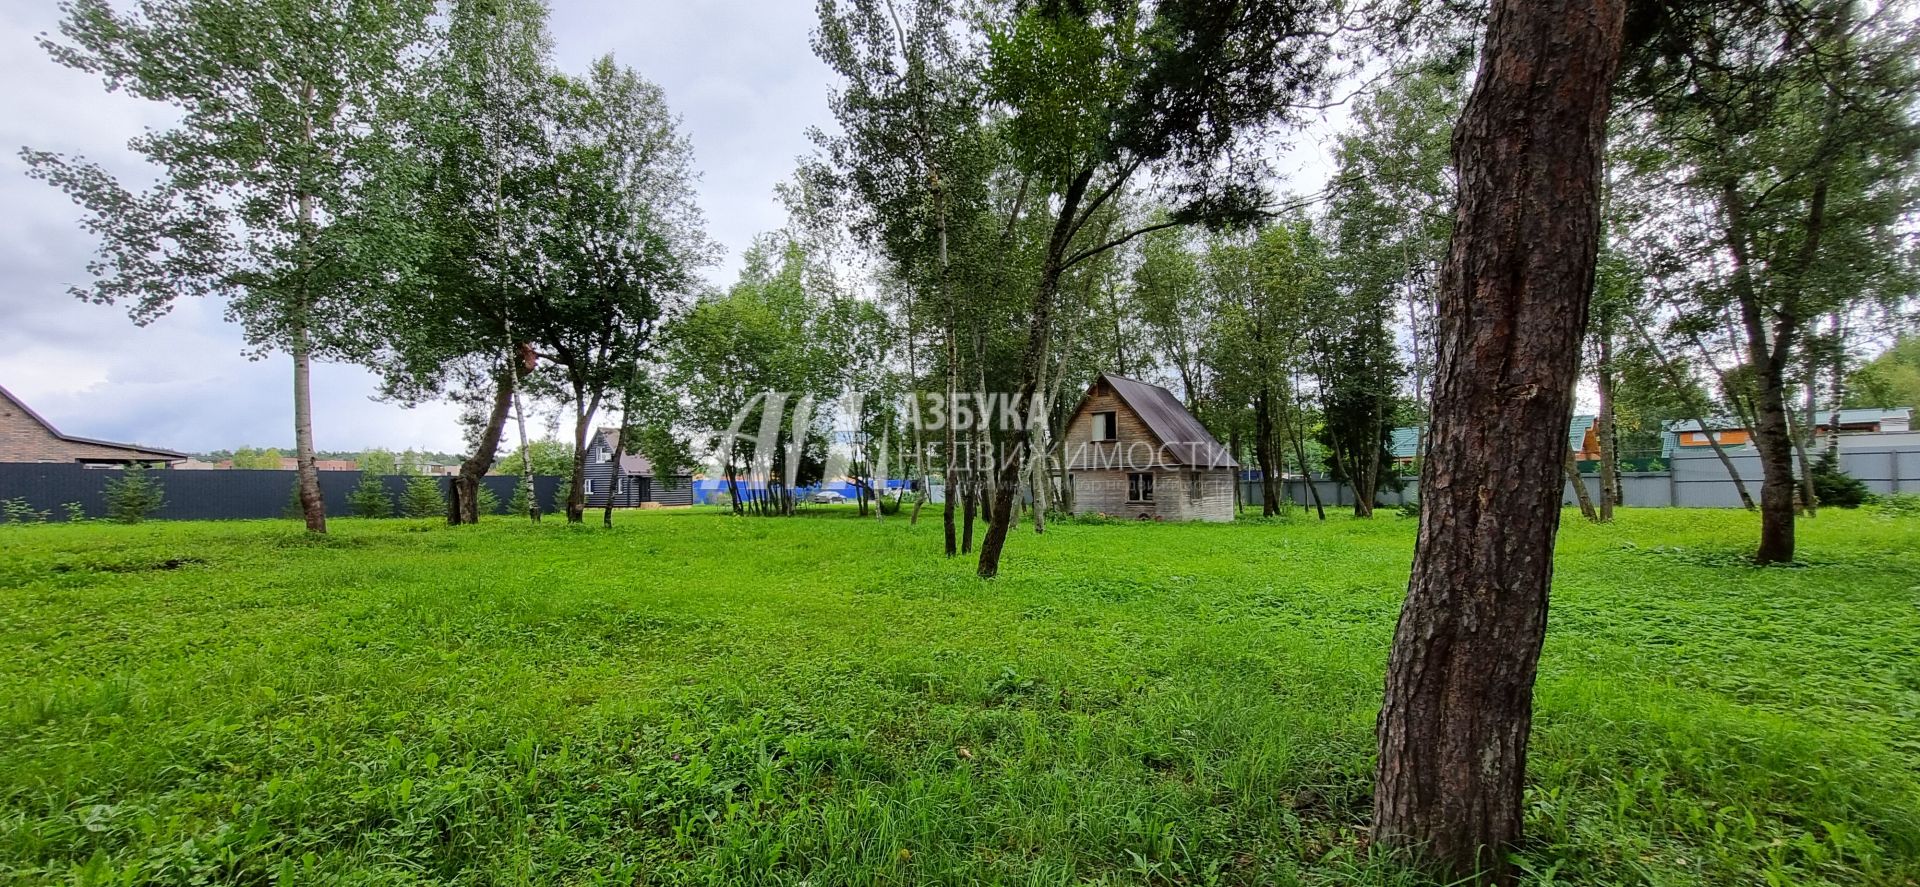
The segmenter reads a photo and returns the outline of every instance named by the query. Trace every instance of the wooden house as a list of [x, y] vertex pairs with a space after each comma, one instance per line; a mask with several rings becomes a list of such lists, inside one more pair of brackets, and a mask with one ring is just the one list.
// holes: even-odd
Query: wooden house
[[1063, 464], [1072, 492], [1072, 510], [1077, 514], [1099, 514], [1138, 519], [1231, 521], [1234, 516], [1236, 460], [1170, 392], [1161, 387], [1105, 372], [1090, 387], [1065, 426]]
[[586, 459], [584, 497], [588, 508], [605, 507], [611, 497], [615, 507], [650, 507], [693, 504], [693, 479], [687, 475], [656, 477], [654, 468], [645, 457], [634, 453], [616, 454], [617, 429], [601, 428], [590, 440]]

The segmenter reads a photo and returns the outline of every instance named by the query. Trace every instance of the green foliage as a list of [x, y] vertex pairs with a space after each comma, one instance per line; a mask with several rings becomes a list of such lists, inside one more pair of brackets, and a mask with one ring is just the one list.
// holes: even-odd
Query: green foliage
[[350, 512], [355, 516], [369, 518], [383, 518], [393, 516], [393, 502], [381, 476], [363, 471], [356, 486], [349, 494], [348, 499]]
[[0, 516], [8, 524], [44, 523], [50, 516], [49, 512], [32, 508], [31, 504], [23, 496], [0, 500]]
[[[529, 458], [534, 476], [549, 476], [566, 477], [571, 474], [573, 462], [573, 447], [570, 442], [551, 439], [529, 440], [525, 450], [525, 458]], [[523, 456], [522, 448], [516, 447], [512, 452], [502, 457], [497, 464], [504, 470], [517, 475], [521, 470]]]
[[90, 519], [86, 513], [84, 505], [79, 502], [67, 502], [62, 505], [66, 521], [71, 522], [82, 522]]
[[501, 503], [497, 496], [489, 486], [483, 483], [479, 486], [475, 495], [475, 503], [477, 512], [482, 515], [492, 515], [501, 513]]
[[444, 516], [446, 512], [446, 501], [437, 478], [423, 475], [414, 475], [409, 478], [400, 500], [400, 509], [403, 516], [416, 518]]
[[1920, 336], [1908, 335], [1900, 338], [1889, 348], [1851, 373], [1847, 380], [1845, 405], [1851, 407], [1889, 408], [1906, 407], [1920, 408]]
[[390, 450], [376, 448], [363, 451], [356, 460], [358, 468], [364, 475], [383, 476], [404, 474], [399, 457]]
[[234, 469], [269, 470], [280, 470], [283, 455], [278, 448], [257, 449], [250, 447], [243, 447], [233, 452], [231, 459]]
[[[1212, 525], [1059, 522], [1012, 540], [1021, 564], [984, 593], [967, 564], [917, 542], [927, 530], [834, 509], [786, 522], [744, 521], [701, 510], [620, 512], [611, 532], [577, 535], [556, 522], [488, 521], [455, 534], [371, 520], [343, 522], [322, 542], [283, 524], [248, 522], [53, 525], [0, 534], [0, 610], [21, 642], [0, 647], [0, 685], [14, 689], [0, 761], [0, 857], [18, 880], [178, 880], [406, 883], [512, 871], [529, 884], [565, 883], [587, 870], [668, 883], [1166, 883], [1407, 885], [1421, 883], [1360, 847], [1355, 827], [1367, 820], [1381, 671], [1405, 587], [1416, 526], [1399, 520]], [[1920, 568], [1920, 523], [1838, 510], [1802, 525], [1804, 568], [1754, 569], [1733, 542], [1755, 519], [1742, 511], [1625, 510], [1607, 527], [1568, 521], [1560, 536], [1549, 635], [1538, 681], [1521, 866], [1567, 884], [1904, 884], [1920, 873], [1920, 774], [1912, 767], [1913, 590]], [[218, 765], [181, 778], [181, 750]]]
[[528, 499], [526, 486], [516, 479], [513, 495], [510, 499], [507, 507], [509, 516], [524, 517], [529, 515], [530, 504]]
[[119, 474], [105, 483], [103, 493], [106, 500], [106, 518], [119, 523], [141, 523], [164, 505], [164, 491], [160, 482], [145, 463], [134, 462], [128, 464]]
[[[826, 308], [825, 280], [809, 266], [809, 257], [799, 242], [763, 237], [747, 252], [739, 281], [725, 294], [700, 301], [670, 328], [668, 387], [681, 393], [685, 415], [694, 426], [715, 431], [738, 429], [749, 439], [728, 436], [719, 457], [730, 472], [752, 463], [755, 457], [753, 435], [769, 412], [806, 442], [796, 476], [800, 487], [817, 482], [824, 473], [830, 400], [840, 389], [840, 369], [848, 362], [844, 352], [826, 346], [825, 331], [834, 317]], [[800, 397], [815, 397], [815, 413], [808, 427], [790, 429]], [[772, 454], [772, 476], [784, 477], [789, 455], [784, 439]], [[790, 396], [784, 399], [762, 397], [768, 391]]]
[[1845, 472], [1840, 463], [1836, 453], [1827, 450], [1813, 463], [1812, 474], [1815, 492], [1819, 505], [1847, 508], [1857, 508], [1866, 502], [1871, 495], [1865, 484]]
[[1920, 494], [1908, 493], [1898, 493], [1889, 495], [1872, 497], [1869, 503], [1875, 511], [1890, 516], [1910, 519], [1920, 517]]
[[304, 520], [303, 506], [300, 497], [300, 486], [297, 477], [289, 487], [288, 497], [282, 512], [282, 517], [287, 519]]
[[549, 504], [548, 513], [565, 513], [573, 485], [570, 470], [562, 475], [560, 480], [556, 485]]

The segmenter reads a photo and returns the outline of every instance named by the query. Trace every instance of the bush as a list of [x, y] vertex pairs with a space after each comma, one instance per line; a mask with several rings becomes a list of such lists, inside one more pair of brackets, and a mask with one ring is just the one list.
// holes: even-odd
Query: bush
[[563, 477], [556, 486], [552, 496], [550, 505], [548, 513], [565, 513], [571, 493], [572, 485], [570, 477]]
[[45, 522], [49, 516], [49, 511], [35, 511], [26, 499], [17, 497], [0, 501], [0, 516], [4, 517], [5, 522], [12, 524]]
[[85, 511], [84, 505], [79, 502], [67, 502], [62, 505], [67, 522], [83, 522], [89, 519]]
[[1845, 508], [1856, 508], [1866, 502], [1870, 494], [1863, 482], [1846, 474], [1841, 467], [1836, 453], [1829, 449], [1816, 461], [1812, 469], [1813, 486], [1820, 505]]
[[150, 516], [162, 506], [164, 501], [162, 486], [144, 463], [134, 462], [128, 464], [117, 477], [108, 480], [105, 485], [106, 515], [109, 520], [122, 523], [138, 523]]
[[401, 511], [406, 517], [420, 518], [444, 515], [446, 508], [446, 502], [436, 478], [417, 474], [409, 479], [401, 498]]
[[348, 496], [349, 510], [355, 516], [371, 518], [384, 518], [392, 515], [392, 504], [381, 476], [363, 472], [360, 481]]
[[1878, 511], [1886, 515], [1904, 518], [1920, 518], [1920, 494], [1904, 493], [1896, 493], [1891, 495], [1871, 497], [1870, 504]]
[[527, 488], [523, 480], [516, 478], [513, 495], [508, 504], [508, 513], [517, 516], [525, 516], [529, 514], [530, 505], [527, 492]]

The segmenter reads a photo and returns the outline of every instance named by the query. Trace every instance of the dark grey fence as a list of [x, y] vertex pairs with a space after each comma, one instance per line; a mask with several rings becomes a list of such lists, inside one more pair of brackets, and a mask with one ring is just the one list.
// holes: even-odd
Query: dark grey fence
[[[153, 517], [160, 519], [199, 520], [278, 518], [288, 515], [297, 472], [278, 470], [164, 470], [151, 473], [164, 489], [164, 505]], [[65, 520], [67, 503], [77, 503], [87, 516], [98, 517], [106, 513], [105, 483], [123, 473], [117, 469], [90, 468], [76, 464], [0, 463], [0, 500], [22, 499], [35, 510], [48, 512], [51, 520]], [[329, 515], [344, 516], [351, 514], [348, 496], [361, 481], [361, 472], [323, 471], [318, 475]], [[487, 476], [482, 481], [504, 506], [512, 499], [519, 479], [514, 476]], [[561, 479], [548, 476], [535, 477], [535, 493], [544, 510], [551, 510], [553, 494]], [[383, 476], [382, 482], [396, 503], [412, 478], [405, 476]], [[444, 496], [450, 478], [435, 477]]]

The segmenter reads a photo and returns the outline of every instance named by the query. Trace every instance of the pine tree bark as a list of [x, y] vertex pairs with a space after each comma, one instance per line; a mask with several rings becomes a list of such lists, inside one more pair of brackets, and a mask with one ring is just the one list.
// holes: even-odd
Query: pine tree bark
[[1509, 879], [1505, 855], [1521, 835], [1523, 782], [1534, 684], [1544, 633], [1578, 353], [1587, 319], [1597, 254], [1602, 160], [1611, 86], [1622, 52], [1626, 0], [1498, 0], [1492, 5], [1479, 75], [1454, 135], [1458, 209], [1438, 296], [1432, 438], [1423, 469], [1420, 528], [1408, 595], [1397, 626], [1378, 725], [1373, 846], [1383, 852], [1410, 855], [1449, 877]]

